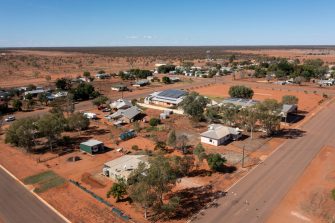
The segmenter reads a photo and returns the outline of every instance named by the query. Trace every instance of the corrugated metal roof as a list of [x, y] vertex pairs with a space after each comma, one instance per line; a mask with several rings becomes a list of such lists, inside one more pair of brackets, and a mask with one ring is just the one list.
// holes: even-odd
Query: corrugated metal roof
[[217, 124], [214, 124], [209, 126], [209, 130], [205, 132], [200, 134], [203, 137], [205, 137], [218, 140], [225, 137], [226, 136], [231, 134], [233, 135], [237, 135], [241, 132], [238, 129], [221, 125]]
[[103, 144], [103, 142], [93, 139], [91, 139], [85, 142], [82, 142], [81, 144], [92, 147], [93, 146], [100, 145], [98, 144]]

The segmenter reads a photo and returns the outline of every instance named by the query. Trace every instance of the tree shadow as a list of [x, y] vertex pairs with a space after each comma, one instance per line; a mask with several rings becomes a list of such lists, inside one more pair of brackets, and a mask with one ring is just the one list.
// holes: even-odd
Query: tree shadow
[[169, 198], [176, 196], [180, 198], [179, 206], [175, 212], [169, 216], [169, 219], [174, 220], [180, 220], [191, 216], [198, 212], [209, 204], [211, 204], [206, 207], [217, 207], [220, 205], [216, 202], [212, 202], [217, 199], [226, 195], [226, 193], [222, 191], [214, 191], [212, 185], [208, 185], [204, 186], [184, 189], [168, 195]]
[[282, 130], [278, 132], [274, 135], [272, 136], [274, 137], [288, 139], [294, 139], [304, 136], [304, 134], [307, 132], [299, 129], [282, 129]]
[[235, 166], [222, 165], [222, 167], [217, 171], [220, 173], [226, 173], [230, 174], [234, 173], [237, 169], [237, 167]]
[[195, 170], [191, 171], [188, 175], [188, 177], [193, 177], [202, 176], [200, 177], [208, 176], [212, 174], [212, 171], [203, 169], [198, 169], [200, 170]]
[[101, 135], [110, 133], [110, 130], [106, 129], [101, 129], [97, 126], [93, 126], [91, 127], [84, 132], [83, 135]]

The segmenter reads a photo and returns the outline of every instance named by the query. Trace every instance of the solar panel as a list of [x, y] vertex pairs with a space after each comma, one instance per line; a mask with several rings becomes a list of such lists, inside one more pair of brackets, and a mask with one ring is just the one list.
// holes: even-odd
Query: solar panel
[[180, 90], [171, 89], [169, 90], [163, 91], [157, 95], [161, 97], [175, 98], [175, 99], [179, 98], [187, 93], [185, 92]]

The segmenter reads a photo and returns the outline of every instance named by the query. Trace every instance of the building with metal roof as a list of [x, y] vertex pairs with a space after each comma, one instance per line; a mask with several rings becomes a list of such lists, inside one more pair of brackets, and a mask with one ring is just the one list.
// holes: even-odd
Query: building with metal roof
[[259, 103], [260, 102], [252, 99], [235, 98], [226, 98], [228, 99], [224, 99], [221, 103], [218, 104], [221, 105], [230, 104], [234, 104], [234, 105], [242, 107], [242, 108], [249, 107], [253, 106]]
[[132, 106], [132, 107], [125, 109], [120, 109], [114, 113], [109, 116], [110, 119], [117, 119], [121, 120], [126, 123], [130, 123], [134, 121], [135, 121], [136, 117], [141, 114], [141, 110], [136, 106]]
[[176, 89], [171, 89], [167, 90], [159, 92], [155, 92], [145, 98], [145, 103], [150, 104], [150, 103], [157, 104], [165, 106], [175, 106], [181, 103], [186, 95], [189, 94], [185, 91]]
[[130, 174], [133, 170], [137, 169], [140, 163], [145, 163], [148, 167], [148, 156], [146, 155], [125, 155], [123, 156], [118, 158], [111, 161], [105, 163], [102, 171], [104, 175], [115, 180], [119, 178], [123, 178], [123, 179], [127, 180]]
[[91, 155], [104, 151], [104, 146], [103, 142], [93, 139], [91, 139], [85, 142], [80, 143], [80, 149], [83, 153], [84, 152], [91, 154]]
[[229, 140], [235, 140], [239, 139], [242, 135], [240, 129], [236, 128], [229, 127], [218, 124], [210, 124], [207, 131], [200, 134], [201, 138], [201, 142], [204, 143], [216, 146], [218, 146], [225, 143]]
[[133, 106], [132, 104], [129, 100], [123, 99], [119, 99], [115, 101], [110, 104], [110, 107], [113, 109], [117, 109], [117, 110], [121, 109], [125, 109], [129, 108]]

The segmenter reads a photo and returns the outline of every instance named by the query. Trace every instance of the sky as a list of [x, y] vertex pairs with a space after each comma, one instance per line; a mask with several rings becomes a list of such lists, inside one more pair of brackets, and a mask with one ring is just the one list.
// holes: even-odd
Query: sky
[[71, 46], [162, 46], [233, 45], [335, 45], [335, 0], [330, 0], [0, 0], [0, 47], [48, 47]]

